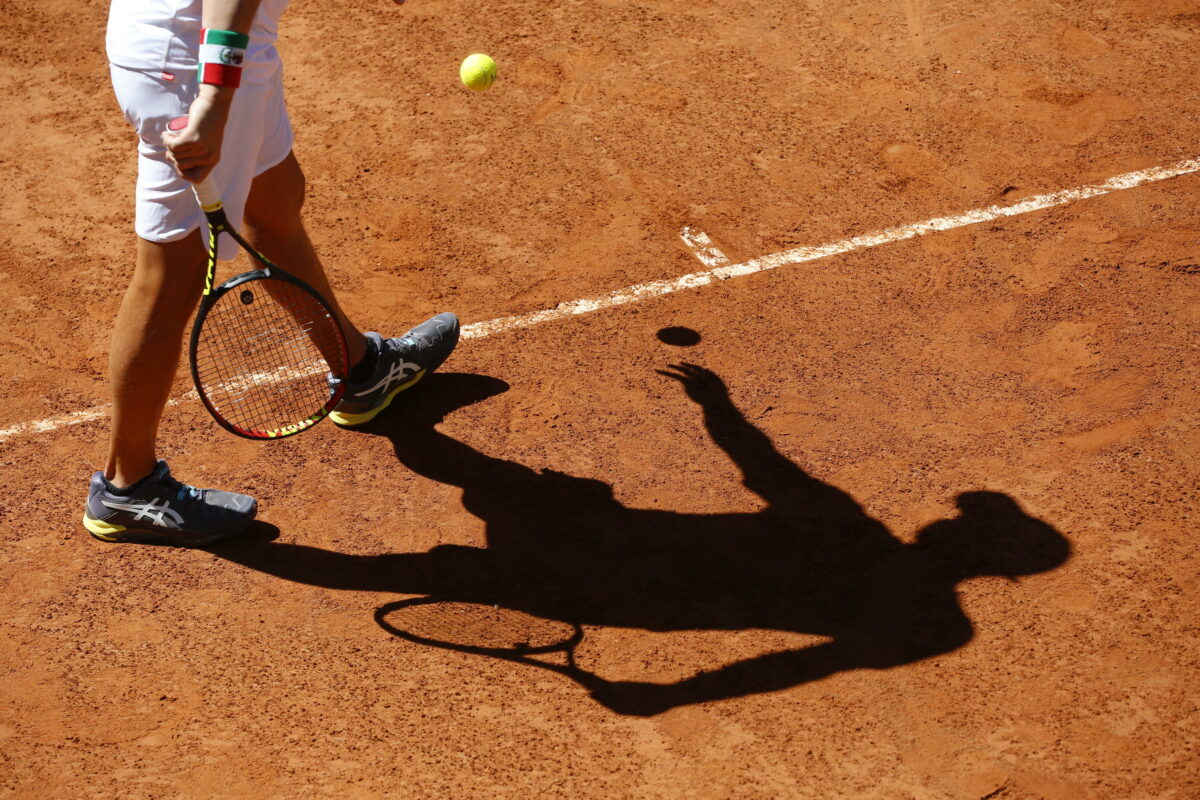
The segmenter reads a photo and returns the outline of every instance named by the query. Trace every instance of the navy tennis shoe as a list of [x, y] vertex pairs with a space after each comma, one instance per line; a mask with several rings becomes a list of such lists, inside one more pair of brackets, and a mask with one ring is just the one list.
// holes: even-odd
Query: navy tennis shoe
[[117, 489], [98, 471], [91, 478], [83, 525], [95, 538], [108, 542], [126, 542], [169, 545], [183, 547], [201, 547], [238, 535], [253, 521], [257, 511], [257, 501], [249, 496], [211, 489], [198, 489], [173, 478], [165, 461], [159, 461], [151, 474], [126, 489]]
[[348, 384], [343, 399], [329, 415], [338, 426], [353, 427], [370, 421], [387, 408], [398, 394], [414, 385], [426, 375], [441, 366], [454, 350], [461, 334], [458, 318], [452, 313], [441, 313], [422, 323], [400, 337], [385, 339], [375, 332], [365, 334], [376, 355], [375, 369], [369, 377]]

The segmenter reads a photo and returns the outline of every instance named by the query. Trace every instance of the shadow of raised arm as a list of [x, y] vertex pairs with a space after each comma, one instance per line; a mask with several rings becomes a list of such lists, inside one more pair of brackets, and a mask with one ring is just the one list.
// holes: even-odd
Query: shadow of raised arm
[[706, 427], [712, 439], [730, 458], [742, 473], [744, 485], [772, 505], [803, 503], [808, 507], [828, 509], [835, 507], [842, 511], [857, 511], [858, 505], [847, 493], [812, 477], [796, 464], [781, 454], [766, 435], [746, 419], [733, 403], [722, 379], [710, 370], [694, 364], [681, 363], [656, 372], [679, 382], [691, 399], [702, 407]]
[[698, 673], [671, 684], [630, 681], [606, 681], [590, 675], [578, 680], [598, 702], [619, 713], [638, 716], [650, 716], [680, 706], [783, 690], [851, 670], [868, 669], [880, 670], [908, 664], [955, 650], [972, 639], [972, 627], [964, 615], [944, 612], [935, 636], [923, 635], [913, 629], [881, 630], [877, 632], [858, 631], [853, 635], [806, 647], [769, 653]]

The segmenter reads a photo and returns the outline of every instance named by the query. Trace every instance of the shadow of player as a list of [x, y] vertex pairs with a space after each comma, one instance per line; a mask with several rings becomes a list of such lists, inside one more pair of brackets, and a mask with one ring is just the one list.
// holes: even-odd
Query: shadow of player
[[[399, 461], [424, 477], [461, 488], [464, 508], [487, 524], [487, 547], [439, 546], [427, 552], [355, 556], [298, 545], [244, 541], [213, 548], [223, 557], [284, 578], [330, 588], [418, 594], [438, 601], [483, 603], [581, 626], [613, 626], [653, 631], [766, 629], [820, 635], [829, 641], [712, 667], [672, 684], [606, 680], [571, 663], [566, 667], [515, 657], [572, 677], [608, 708], [624, 714], [651, 715], [682, 705], [779, 690], [852, 669], [885, 669], [946, 653], [967, 644], [974, 632], [956, 597], [956, 584], [977, 575], [1021, 576], [1053, 569], [1069, 558], [1069, 542], [1051, 526], [1024, 513], [1015, 501], [1000, 493], [976, 491], [957, 496], [958, 516], [926, 526], [911, 545], [901, 542], [842, 490], [818, 480], [779, 453], [768, 438], [737, 410], [719, 376], [698, 366], [683, 363], [660, 373], [678, 382], [702, 411], [709, 435], [741, 470], [744, 485], [766, 501], [766, 508], [752, 513], [698, 514], [627, 507], [616, 501], [609, 484], [495, 458], [436, 430], [435, 425], [449, 411], [507, 389], [503, 382], [479, 376], [435, 375], [423, 393], [366, 432], [389, 437]], [[376, 616], [387, 629], [383, 615], [405, 602], [384, 606]]]

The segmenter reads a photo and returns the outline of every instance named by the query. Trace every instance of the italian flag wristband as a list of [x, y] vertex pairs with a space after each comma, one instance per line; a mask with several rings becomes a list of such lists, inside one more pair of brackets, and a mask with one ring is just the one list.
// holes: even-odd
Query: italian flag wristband
[[246, 34], [224, 30], [202, 29], [199, 50], [197, 76], [200, 83], [237, 88], [240, 84], [242, 69], [249, 38]]

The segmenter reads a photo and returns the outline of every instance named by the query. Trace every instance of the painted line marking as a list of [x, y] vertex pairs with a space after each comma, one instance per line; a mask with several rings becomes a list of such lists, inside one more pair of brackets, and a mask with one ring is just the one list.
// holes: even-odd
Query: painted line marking
[[1034, 196], [1009, 206], [994, 205], [948, 217], [939, 217], [823, 245], [797, 248], [757, 258], [736, 265], [724, 265], [672, 279], [649, 282], [620, 289], [604, 297], [565, 302], [554, 308], [467, 325], [462, 330], [463, 338], [478, 338], [626, 304], [683, 290], [702, 287], [716, 280], [723, 280], [909, 239], [914, 237], [1033, 212], [1200, 171], [1200, 157], [1171, 164], [1123, 174], [1095, 184], [1089, 184], [1049, 194]]
[[680, 232], [681, 239], [699, 261], [707, 267], [714, 268], [731, 263], [727, 256], [717, 248], [711, 239], [703, 232], [686, 225]]
[[[461, 330], [461, 338], [481, 338], [501, 333], [708, 285], [715, 280], [724, 280], [824, 258], [975, 224], [1021, 215], [1193, 173], [1200, 172], [1200, 157], [1122, 174], [1100, 182], [1028, 198], [1008, 206], [994, 205], [951, 216], [940, 217], [850, 238], [829, 244], [797, 248], [749, 260], [739, 264], [727, 264], [728, 260], [706, 235], [689, 227], [683, 229], [681, 237], [698, 259], [710, 269], [669, 280], [654, 281], [623, 288], [602, 297], [564, 302], [553, 308], [466, 325]], [[41, 433], [101, 419], [108, 415], [108, 404], [46, 420], [20, 423], [0, 429], [0, 443], [19, 435]], [[196, 396], [193, 391], [167, 402], [172, 406]]]

